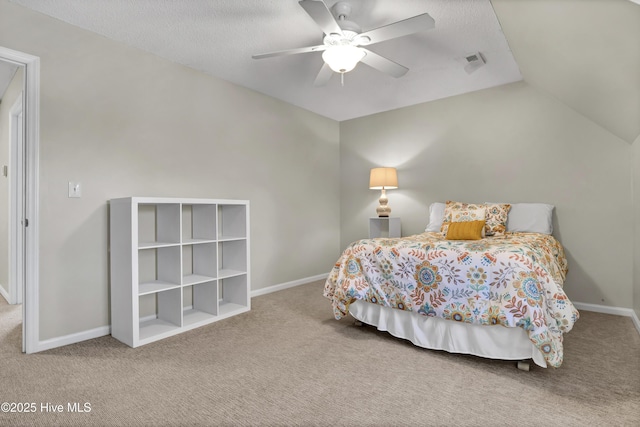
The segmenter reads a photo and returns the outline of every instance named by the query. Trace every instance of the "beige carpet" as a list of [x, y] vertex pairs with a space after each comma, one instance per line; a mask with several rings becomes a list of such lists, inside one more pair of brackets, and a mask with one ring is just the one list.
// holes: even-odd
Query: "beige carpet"
[[[356, 327], [351, 319], [333, 320], [329, 302], [322, 297], [321, 281], [253, 299], [251, 312], [133, 350], [109, 336], [32, 355], [20, 354], [20, 309], [0, 303], [0, 402], [37, 403], [37, 414], [0, 413], [0, 425], [108, 425], [339, 426], [447, 425], [564, 426], [640, 426], [640, 337], [629, 318], [586, 312], [565, 339], [565, 363], [557, 370], [534, 367], [529, 373], [517, 370], [514, 362], [496, 361], [421, 349], [369, 327]], [[67, 403], [91, 404], [89, 413], [67, 413]], [[64, 405], [64, 414], [42, 412], [40, 407], [47, 403]]]

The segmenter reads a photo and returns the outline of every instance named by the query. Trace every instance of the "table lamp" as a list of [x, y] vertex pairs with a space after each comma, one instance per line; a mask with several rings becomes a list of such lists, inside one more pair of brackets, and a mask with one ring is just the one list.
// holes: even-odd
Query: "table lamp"
[[376, 210], [378, 217], [390, 217], [391, 208], [388, 205], [388, 199], [386, 195], [386, 189], [394, 189], [398, 188], [397, 172], [395, 168], [387, 167], [382, 167], [380, 168], [373, 168], [370, 172], [370, 182], [369, 187], [370, 189], [381, 190], [381, 195], [379, 199], [379, 205]]

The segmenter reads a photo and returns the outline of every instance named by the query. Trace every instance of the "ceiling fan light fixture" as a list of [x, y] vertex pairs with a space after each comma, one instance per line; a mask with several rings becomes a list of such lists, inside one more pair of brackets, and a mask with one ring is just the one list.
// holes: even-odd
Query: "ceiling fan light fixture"
[[341, 73], [345, 73], [354, 69], [357, 64], [366, 54], [364, 50], [352, 45], [336, 45], [330, 47], [323, 52], [322, 57], [324, 61], [334, 72]]
[[322, 86], [327, 83], [335, 72], [341, 74], [341, 80], [344, 86], [344, 74], [354, 69], [360, 61], [372, 68], [395, 78], [403, 77], [409, 69], [366, 48], [367, 46], [434, 28], [436, 22], [429, 14], [424, 13], [380, 27], [369, 30], [363, 33], [360, 27], [349, 19], [352, 9], [350, 4], [346, 1], [334, 0], [334, 4], [330, 9], [324, 0], [299, 0], [299, 4], [316, 24], [325, 36], [322, 45], [297, 48], [251, 56], [258, 59], [312, 52], [324, 51], [322, 55], [324, 62], [314, 82], [315, 87]]

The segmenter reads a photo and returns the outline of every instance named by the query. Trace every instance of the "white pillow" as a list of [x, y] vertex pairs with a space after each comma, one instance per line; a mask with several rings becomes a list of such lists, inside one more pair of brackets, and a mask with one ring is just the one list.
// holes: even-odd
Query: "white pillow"
[[445, 203], [436, 202], [431, 204], [429, 208], [429, 212], [430, 214], [429, 218], [429, 222], [425, 230], [427, 232], [440, 232], [442, 224], [444, 217]]
[[553, 231], [552, 220], [553, 205], [538, 203], [513, 203], [509, 212], [506, 227], [506, 232], [534, 232], [551, 235]]

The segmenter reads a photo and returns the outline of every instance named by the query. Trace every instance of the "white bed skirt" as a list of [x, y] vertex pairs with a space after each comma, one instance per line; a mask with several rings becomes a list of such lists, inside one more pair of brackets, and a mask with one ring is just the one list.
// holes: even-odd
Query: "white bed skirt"
[[393, 336], [411, 341], [416, 346], [456, 353], [470, 354], [486, 358], [508, 360], [523, 360], [532, 359], [536, 365], [546, 368], [547, 364], [543, 356], [529, 339], [526, 332], [521, 328], [509, 328], [501, 326], [484, 326], [452, 321], [439, 318], [425, 316], [415, 313], [372, 304], [358, 300], [350, 305], [349, 311], [354, 318], [364, 323], [375, 326], [379, 330], [388, 332]]

